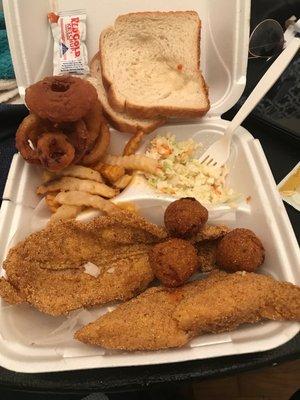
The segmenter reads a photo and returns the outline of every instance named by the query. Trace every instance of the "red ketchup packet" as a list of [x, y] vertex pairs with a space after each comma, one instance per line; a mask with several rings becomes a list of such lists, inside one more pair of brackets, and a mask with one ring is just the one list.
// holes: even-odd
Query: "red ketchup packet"
[[78, 75], [85, 75], [89, 73], [87, 50], [85, 42], [86, 38], [86, 14], [84, 10], [74, 10], [72, 11], [62, 11], [57, 14], [52, 12], [48, 13], [48, 18], [51, 28], [54, 40], [53, 57], [53, 75], [59, 75], [68, 73]]

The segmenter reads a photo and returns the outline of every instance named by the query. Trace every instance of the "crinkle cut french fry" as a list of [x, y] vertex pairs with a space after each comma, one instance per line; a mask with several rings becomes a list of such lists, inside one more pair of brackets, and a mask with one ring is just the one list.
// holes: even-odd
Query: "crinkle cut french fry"
[[61, 191], [76, 190], [90, 193], [99, 195], [104, 197], [111, 198], [116, 195], [116, 190], [102, 183], [89, 180], [85, 180], [71, 177], [62, 177], [58, 179], [42, 185], [37, 188], [37, 193], [42, 195], [49, 192], [56, 191]]
[[158, 161], [147, 156], [138, 154], [139, 155], [121, 156], [107, 155], [103, 160], [108, 164], [117, 165], [126, 169], [137, 170], [149, 173], [154, 175], [159, 174], [160, 170], [160, 166]]
[[45, 202], [49, 209], [52, 213], [55, 213], [60, 206], [60, 204], [55, 201], [55, 198], [58, 193], [59, 192], [52, 192], [54, 193], [50, 193], [46, 194], [45, 198]]
[[103, 177], [107, 179], [110, 183], [114, 183], [115, 182], [123, 176], [125, 175], [125, 169], [122, 167], [115, 165], [103, 164], [100, 170]]
[[125, 175], [119, 178], [114, 184], [115, 187], [121, 190], [127, 187], [131, 181], [133, 177], [132, 176], [132, 175], [125, 174]]
[[144, 132], [141, 130], [140, 130], [133, 136], [131, 138], [126, 145], [123, 151], [123, 155], [125, 156], [129, 156], [135, 154], [139, 147], [144, 136]]
[[68, 219], [71, 219], [76, 218], [76, 217], [81, 211], [83, 207], [80, 206], [63, 204], [64, 205], [60, 205], [59, 207], [53, 215], [51, 216], [50, 221], [51, 222]]
[[85, 179], [92, 180], [98, 182], [103, 182], [103, 180], [100, 173], [97, 171], [91, 168], [79, 165], [72, 165], [67, 167], [62, 170], [56, 172], [44, 171], [43, 174], [43, 183], [45, 183], [54, 179], [56, 179], [60, 177], [73, 177], [81, 179]]
[[63, 192], [59, 193], [56, 197], [56, 201], [61, 204], [65, 204], [77, 206], [81, 206], [90, 207], [103, 211], [108, 214], [114, 214], [122, 212], [119, 207], [110, 201], [102, 198], [102, 197], [84, 192], [78, 191], [71, 191], [67, 192]]

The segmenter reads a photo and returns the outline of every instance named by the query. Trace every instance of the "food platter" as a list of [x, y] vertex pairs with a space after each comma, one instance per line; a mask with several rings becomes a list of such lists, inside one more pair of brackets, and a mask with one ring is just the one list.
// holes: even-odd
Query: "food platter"
[[[133, 353], [106, 351], [100, 348], [88, 347], [72, 341], [55, 345], [44, 343], [33, 345], [28, 341], [28, 330], [33, 337], [41, 337], [56, 329], [63, 321], [62, 317], [55, 319], [23, 305], [11, 310], [1, 299], [1, 334], [0, 339], [1, 365], [9, 369], [22, 372], [39, 372], [122, 366], [128, 366], [167, 363], [268, 350], [284, 343], [299, 332], [300, 325], [296, 323], [269, 322], [262, 325], [246, 326], [230, 333], [202, 336], [193, 340], [186, 346], [180, 349]], [[262, 270], [278, 279], [299, 284], [298, 247], [274, 181], [260, 145], [245, 129], [239, 128], [234, 139], [230, 163], [229, 184], [237, 191], [245, 194], [249, 200], [240, 203], [235, 210], [227, 206], [211, 207], [209, 211], [209, 222], [216, 224], [223, 223], [231, 227], [242, 226], [253, 230], [262, 238], [267, 257]], [[211, 89], [212, 108], [206, 118], [201, 121], [175, 122], [158, 129], [155, 133], [164, 135], [169, 132], [181, 140], [192, 137], [203, 144], [205, 148], [224, 132], [227, 122], [220, 119], [220, 114], [234, 104], [241, 94], [245, 83], [246, 55], [246, 43], [248, 35], [249, 2], [231, 2], [233, 20], [221, 19], [212, 23], [212, 15], [222, 15], [222, 1], [203, 1], [199, 9], [192, 0], [184, 8], [196, 9], [201, 16], [203, 23], [202, 49], [201, 64]], [[39, 199], [34, 192], [41, 179], [41, 171], [33, 166], [26, 164], [19, 155], [15, 155], [12, 164], [4, 194], [0, 217], [0, 234], [1, 238], [0, 259], [4, 259], [11, 245], [22, 239], [30, 232], [32, 221]], [[14, 61], [19, 89], [21, 94], [29, 84], [51, 71], [50, 33], [46, 24], [39, 24], [41, 42], [48, 43], [43, 57], [37, 57], [28, 68], [30, 49], [26, 35], [27, 29], [23, 25], [24, 35], [12, 31], [13, 7], [18, 10], [18, 16], [25, 21], [30, 8], [24, 9], [19, 1], [4, 2]], [[136, 2], [120, 3], [118, 8], [111, 7], [111, 2], [103, 1], [103, 9], [97, 14], [94, 9], [95, 3], [91, 1], [82, 2], [76, 1], [76, 7], [86, 8], [89, 21], [87, 46], [91, 56], [96, 52], [97, 38], [102, 27], [124, 12], [162, 8], [154, 2]], [[114, 200], [118, 203], [135, 201], [141, 215], [153, 222], [161, 225], [164, 209], [174, 198], [156, 193], [148, 187], [143, 179], [138, 178]], [[110, 154], [119, 153], [128, 139], [126, 134], [112, 131]], [[35, 8], [36, 21], [49, 10], [49, 3], [45, 1]], [[69, 9], [70, 1], [58, 1], [58, 9]], [[154, 134], [150, 134], [139, 151], [143, 153]], [[97, 315], [110, 310], [111, 305], [91, 312]], [[180, 2], [174, 1], [166, 9], [181, 9]], [[226, 40], [222, 33], [225, 28], [227, 35]], [[223, 45], [228, 40], [230, 47]], [[22, 54], [16, 48], [23, 48]], [[217, 58], [219, 62], [211, 62]]]
[[[85, 352], [77, 354], [71, 345], [63, 348], [64, 356], [58, 354], [59, 350], [49, 346], [38, 346], [18, 345], [14, 342], [1, 341], [2, 362], [7, 368], [26, 372], [46, 371], [121, 366], [153, 364], [206, 358], [227, 355], [260, 351], [270, 349], [284, 343], [299, 331], [299, 324], [293, 323], [268, 322], [263, 325], [252, 327], [245, 327], [232, 333], [204, 336], [191, 342], [192, 348], [185, 348], [178, 350], [166, 350], [155, 354], [137, 352], [133, 354], [124, 353], [120, 354], [102, 354], [100, 349], [93, 350], [93, 355]], [[243, 226], [254, 230], [263, 238], [272, 238], [264, 243], [268, 255], [263, 272], [271, 273], [276, 278], [293, 282], [299, 282], [300, 277], [297, 268], [297, 244], [292, 235], [291, 227], [286, 221], [287, 217], [283, 206], [274, 189], [275, 184], [270, 171], [266, 166], [264, 156], [258, 141], [254, 141], [250, 134], [241, 127], [234, 143], [238, 149], [237, 153], [241, 159], [247, 159], [250, 166], [242, 170], [234, 169], [234, 179], [239, 189], [248, 190], [259, 182], [260, 190], [248, 192], [252, 197], [252, 205], [256, 215], [254, 220], [250, 208], [247, 204], [239, 208], [235, 216], [230, 213], [224, 215], [224, 210], [220, 213], [213, 209], [210, 213], [212, 222], [225, 223], [230, 226]], [[31, 204], [29, 197], [26, 205], [20, 204], [18, 200], [18, 192], [7, 187], [4, 197], [14, 199], [13, 201], [4, 201], [1, 211], [1, 237], [6, 239], [2, 244], [1, 260], [3, 259], [16, 229], [21, 226], [27, 226], [31, 218], [37, 199], [33, 198]], [[152, 214], [153, 221], [158, 223], [161, 218], [157, 217], [157, 211], [161, 211], [161, 202], [159, 208], [155, 204], [155, 200], [152, 195], [150, 202], [148, 195], [138, 196], [128, 193], [128, 197], [122, 200], [127, 201], [134, 196], [143, 215], [149, 218]], [[17, 171], [23, 170], [20, 187], [25, 186], [34, 189], [34, 182], [31, 167], [26, 166], [20, 156], [16, 155], [13, 162], [10, 174], [11, 180]], [[37, 311], [33, 311], [30, 319], [19, 318], [19, 323], [23, 324], [22, 329], [32, 329], [32, 321], [51, 324], [51, 317], [46, 317]], [[10, 321], [5, 320], [6, 326], [11, 326], [10, 337], [17, 335], [20, 328], [16, 323], [15, 317]], [[214, 128], [224, 129], [226, 122], [219, 122]], [[10, 226], [9, 235], [3, 234]], [[268, 182], [268, 187], [264, 188], [263, 181]], [[263, 172], [262, 176], [258, 171], [258, 165]], [[28, 360], [25, 364], [20, 354]], [[154, 206], [149, 214], [149, 205]], [[285, 237], [291, 238], [287, 244]], [[40, 328], [35, 324], [38, 334]], [[281, 249], [280, 253], [273, 249]], [[247, 175], [247, 182], [243, 179]], [[198, 130], [199, 126], [193, 128]]]

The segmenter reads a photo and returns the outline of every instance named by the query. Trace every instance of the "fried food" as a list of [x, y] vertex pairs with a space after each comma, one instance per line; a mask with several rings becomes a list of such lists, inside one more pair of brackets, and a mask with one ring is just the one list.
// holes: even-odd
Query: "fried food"
[[230, 331], [245, 323], [254, 323], [265, 319], [274, 320], [281, 320], [300, 321], [300, 288], [289, 283], [284, 282], [280, 282], [271, 277], [252, 273], [240, 272], [232, 274], [226, 274], [225, 278], [215, 283], [209, 288], [202, 293], [200, 291], [182, 302], [173, 315], [178, 320], [181, 327], [193, 334]]
[[24, 302], [24, 300], [16, 288], [12, 286], [10, 282], [3, 278], [0, 278], [0, 295], [4, 300], [10, 304], [14, 305], [15, 304], [20, 304]]
[[135, 204], [136, 203], [130, 202], [120, 202], [122, 203], [118, 203], [118, 207], [127, 211], [130, 211], [132, 213], [137, 213], [138, 215], [138, 209]]
[[56, 171], [64, 168], [71, 164], [74, 158], [75, 154], [75, 150], [73, 146], [69, 141], [67, 136], [60, 132], [53, 132], [51, 133], [43, 133], [41, 137], [38, 139], [37, 146], [37, 151], [40, 161], [43, 166], [51, 171]]
[[113, 184], [117, 181], [123, 176], [125, 175], [125, 169], [116, 165], [102, 164], [100, 168], [100, 171], [103, 177]]
[[198, 335], [230, 331], [245, 323], [253, 323], [264, 320], [283, 320], [300, 321], [300, 288], [289, 283], [282, 283], [268, 276], [239, 272], [232, 274], [218, 271], [214, 271], [205, 279], [193, 282], [176, 289], [168, 289], [160, 287], [150, 288], [136, 298], [119, 306], [113, 311], [104, 315], [94, 322], [87, 325], [76, 332], [75, 338], [84, 343], [97, 345], [110, 349], [116, 349], [132, 351], [139, 350], [157, 350], [167, 348], [184, 346], [189, 340]]
[[[26, 161], [42, 165], [52, 171], [56, 171], [64, 168], [71, 163], [75, 164], [82, 160], [85, 155], [96, 162], [100, 151], [104, 152], [103, 147], [107, 140], [107, 135], [101, 134], [102, 139], [97, 139], [101, 130], [102, 119], [101, 106], [95, 88], [88, 81], [72, 76], [65, 75], [48, 77], [26, 88], [25, 101], [32, 114], [23, 121], [19, 128], [16, 138], [16, 144], [22, 155]], [[32, 147], [28, 141], [32, 141]], [[85, 160], [86, 165], [90, 163]]]
[[[58, 176], [61, 176], [58, 174], [55, 173], [57, 172], [47, 170], [44, 170], [42, 174], [42, 182], [45, 183], [50, 181], [54, 179]], [[58, 172], [60, 171], [56, 171]]]
[[55, 213], [60, 206], [60, 205], [55, 199], [56, 195], [60, 192], [57, 191], [55, 192], [47, 193], [45, 197], [45, 200], [46, 204], [51, 212], [54, 213]]
[[40, 185], [37, 189], [37, 195], [43, 195], [46, 193], [56, 191], [81, 191], [109, 198], [113, 198], [116, 194], [116, 190], [110, 187], [103, 183], [85, 179], [81, 179], [72, 177], [62, 177], [46, 183]]
[[[40, 118], [33, 114], [26, 116], [18, 128], [16, 135], [16, 147], [24, 159], [28, 162], [34, 164], [41, 164], [37, 150], [31, 146], [29, 141], [37, 143], [38, 131], [40, 122]], [[32, 139], [34, 135], [34, 141]]]
[[81, 162], [84, 165], [92, 165], [96, 163], [101, 160], [104, 156], [108, 148], [110, 141], [110, 133], [109, 128], [106, 122], [103, 121], [100, 128], [99, 127], [99, 132], [98, 136], [95, 141], [94, 145], [90, 151], [88, 151], [82, 159]]
[[198, 267], [201, 272], [208, 272], [216, 268], [216, 260], [217, 246], [221, 238], [225, 236], [230, 230], [230, 228], [224, 225], [219, 225], [215, 226], [211, 225], [205, 225], [203, 229], [194, 237], [191, 240], [194, 244], [197, 250], [198, 260]]
[[75, 155], [72, 163], [78, 163], [86, 153], [89, 147], [93, 142], [84, 120], [80, 119], [74, 122], [66, 124], [61, 124], [59, 125], [70, 141], [74, 147], [75, 151]]
[[101, 126], [103, 118], [102, 115], [102, 109], [101, 104], [99, 100], [97, 100], [88, 113], [84, 118], [85, 123], [88, 131], [91, 142], [92, 143], [95, 141], [99, 133]]
[[123, 156], [129, 156], [135, 154], [139, 147], [145, 134], [142, 130], [140, 130], [133, 136], [132, 136], [126, 145], [123, 151]]
[[61, 76], [54, 76], [46, 77], [42, 80], [28, 87], [25, 93], [25, 102], [30, 111], [36, 114], [41, 118], [50, 120], [57, 123], [62, 122], [73, 122], [84, 117], [90, 111], [92, 107], [98, 99], [97, 91], [88, 81], [69, 75], [63, 75]]
[[29, 114], [23, 121], [19, 127], [16, 136], [16, 146], [25, 160], [31, 163], [40, 164], [41, 162], [47, 165], [49, 158], [52, 166], [55, 160], [55, 164], [62, 164], [61, 169], [65, 164], [64, 159], [74, 153], [72, 163], [78, 162], [86, 152], [90, 141], [89, 134], [83, 119], [70, 123], [64, 123], [56, 124], [46, 120], [41, 120], [36, 114]]
[[149, 173], [155, 175], [159, 174], [160, 168], [158, 161], [144, 155], [140, 155], [122, 156], [107, 155], [103, 160], [108, 164], [113, 165], [117, 165], [126, 169], [133, 170], [137, 170]]
[[150, 264], [156, 277], [162, 282], [162, 284], [168, 287], [176, 287], [184, 284], [196, 270], [198, 265], [198, 259], [196, 250], [192, 244], [184, 240], [175, 238], [162, 243], [157, 244], [150, 250], [149, 255]]
[[110, 201], [103, 198], [97, 195], [93, 195], [85, 192], [79, 191], [70, 191], [66, 192], [62, 192], [58, 193], [55, 199], [59, 204], [63, 204], [75, 206], [91, 207], [98, 210], [102, 211], [108, 214], [115, 214], [120, 212], [120, 208]]
[[115, 187], [121, 190], [125, 189], [129, 184], [134, 176], [126, 174], [125, 175], [119, 178], [114, 184]]
[[77, 215], [81, 212], [83, 207], [79, 206], [68, 205], [64, 204], [65, 205], [60, 205], [55, 211], [51, 217], [49, 223], [52, 223], [57, 221], [71, 219], [76, 218]]
[[232, 230], [228, 227], [224, 225], [210, 225], [206, 224], [203, 228], [196, 236], [196, 237], [191, 240], [195, 242], [200, 242], [206, 240], [214, 240], [219, 239], [223, 237], [229, 232]]
[[103, 182], [103, 180], [100, 173], [97, 171], [93, 169], [86, 167], [78, 165], [69, 165], [71, 166], [65, 168], [62, 170], [56, 172], [52, 172], [45, 170], [43, 173], [43, 183], [45, 183], [53, 180], [63, 176], [69, 177], [73, 177], [86, 180], [90, 180], [98, 182]]
[[[70, 220], [50, 224], [43, 230], [33, 234], [10, 250], [3, 266], [6, 272], [7, 278], [1, 280], [0, 292], [9, 303], [16, 302], [17, 295], [22, 299], [42, 311], [52, 315], [58, 315], [67, 313], [72, 310], [83, 307], [106, 303], [113, 300], [123, 300], [131, 298], [146, 288], [154, 276], [148, 261], [148, 252], [152, 244], [166, 237], [166, 232], [162, 229], [149, 223], [137, 215], [122, 211], [122, 213], [114, 216], [106, 217], [99, 217], [91, 221], [85, 222]], [[94, 264], [101, 270], [97, 278], [84, 272], [84, 265], [89, 262]]]
[[198, 262], [198, 267], [200, 272], [209, 272], [216, 268], [216, 259], [217, 247], [219, 240], [217, 239], [215, 240], [211, 240], [213, 241], [208, 240], [197, 243], [196, 244], [195, 246], [197, 250]]
[[259, 238], [255, 234], [255, 233], [248, 229], [237, 228], [226, 234], [218, 244], [216, 256], [216, 261], [220, 269], [223, 269], [229, 272], [242, 271], [255, 272], [264, 261], [265, 255], [265, 250]]
[[208, 218], [208, 213], [207, 209], [200, 204], [196, 199], [192, 198], [182, 198], [171, 203], [167, 208], [164, 215], [164, 221], [166, 228], [172, 236], [184, 238], [189, 238], [198, 234], [207, 222]]

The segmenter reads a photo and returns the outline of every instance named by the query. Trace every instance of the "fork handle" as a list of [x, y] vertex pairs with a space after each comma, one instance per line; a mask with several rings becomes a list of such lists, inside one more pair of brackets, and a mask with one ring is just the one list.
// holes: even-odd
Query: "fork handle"
[[292, 59], [296, 53], [299, 49], [300, 45], [300, 39], [295, 37], [285, 49], [278, 57], [273, 63], [263, 76], [254, 89], [235, 116], [228, 126], [225, 133], [226, 138], [230, 139], [233, 134], [235, 130], [244, 120], [268, 91], [273, 85], [277, 80], [289, 64]]

